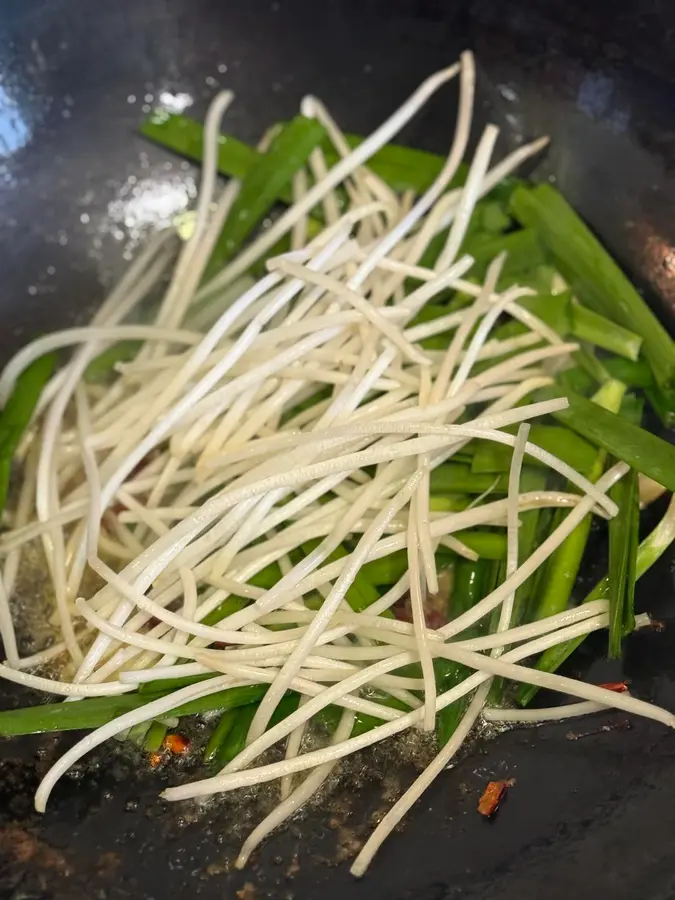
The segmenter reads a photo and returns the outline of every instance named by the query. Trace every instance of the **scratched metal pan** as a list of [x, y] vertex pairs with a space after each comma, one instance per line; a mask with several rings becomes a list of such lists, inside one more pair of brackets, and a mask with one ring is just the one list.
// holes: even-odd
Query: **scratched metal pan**
[[[0, 11], [0, 355], [3, 359], [33, 335], [71, 322], [94, 308], [139, 242], [188, 203], [194, 194], [196, 171], [143, 142], [135, 131], [144, 114], [165, 92], [200, 116], [218, 87], [232, 87], [239, 98], [228, 114], [228, 129], [254, 140], [268, 123], [294, 113], [304, 92], [316, 92], [350, 131], [368, 131], [426, 75], [471, 45], [481, 62], [479, 119], [497, 118], [505, 145], [547, 131], [554, 141], [544, 167], [644, 289], [667, 322], [675, 309], [675, 68], [670, 4], [657, 0], [608, 4], [599, 0], [473, 0], [380, 0], [120, 0], [106, 4], [84, 0], [3, 0]], [[156, 774], [127, 749], [107, 749], [62, 781], [42, 818], [31, 807], [36, 781], [67, 741], [53, 738], [0, 742], [0, 899], [5, 900], [167, 900], [192, 897], [402, 900], [588, 898], [663, 900], [675, 896], [672, 849], [675, 832], [675, 741], [660, 725], [607, 714], [577, 727], [564, 724], [511, 732], [476, 745], [412, 810], [402, 830], [391, 837], [362, 883], [351, 881], [346, 862], [378, 813], [411, 778], [425, 748], [388, 747], [348, 765], [325, 801], [264, 845], [247, 873], [228, 872], [232, 850], [269, 801], [269, 795], [232, 797], [204, 809], [169, 807], [155, 798], [164, 784], [189, 774], [172, 768]], [[622, 668], [637, 695], [675, 709], [675, 633], [672, 556], [640, 582], [639, 603], [674, 627], [630, 640]], [[407, 141], [436, 151], [447, 147], [455, 114], [449, 88], [408, 128]], [[487, 778], [512, 775], [517, 782], [496, 822], [487, 825], [475, 812], [476, 797]], [[594, 659], [599, 643], [571, 666], [606, 681], [620, 674]], [[0, 704], [10, 706], [27, 699], [3, 687]], [[605, 550], [600, 536], [593, 545], [600, 568]]]

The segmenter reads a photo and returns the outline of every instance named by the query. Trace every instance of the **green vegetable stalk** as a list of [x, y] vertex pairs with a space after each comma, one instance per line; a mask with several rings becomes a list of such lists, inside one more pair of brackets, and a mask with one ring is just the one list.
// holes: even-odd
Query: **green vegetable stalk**
[[446, 462], [431, 471], [430, 478], [430, 490], [433, 495], [452, 494], [481, 494], [489, 490], [499, 493], [505, 493], [507, 489], [508, 476], [504, 474], [495, 478], [492, 473], [477, 473], [472, 471], [469, 465], [452, 462]]
[[13, 459], [23, 434], [29, 425], [43, 389], [49, 380], [54, 370], [56, 359], [55, 354], [48, 354], [34, 361], [18, 378], [13, 391], [0, 414], [0, 514], [4, 510], [9, 484]]
[[244, 177], [241, 187], [224, 224], [205, 273], [205, 281], [213, 276], [235, 253], [246, 238], [260, 222], [290, 183], [294, 175], [307, 161], [311, 153], [321, 142], [325, 135], [325, 128], [315, 120], [298, 116], [282, 127], [272, 141], [266, 153], [258, 154]]
[[[542, 510], [534, 509], [520, 513], [520, 527], [518, 533], [518, 558], [521, 562], [527, 559], [536, 548], [539, 529], [542, 517]], [[522, 624], [534, 593], [535, 579], [530, 578], [516, 590], [512, 616], [512, 621], [514, 625]], [[521, 474], [520, 488], [522, 492], [545, 490], [548, 481], [547, 473], [528, 467], [524, 467]]]
[[548, 183], [531, 188], [520, 186], [513, 191], [510, 202], [512, 212], [523, 225], [535, 229], [552, 254], [561, 273], [576, 291], [582, 301], [586, 302], [599, 313], [641, 337], [645, 356], [660, 387], [667, 392], [670, 410], [675, 408], [673, 390], [675, 386], [675, 344], [640, 295], [592, 233], [557, 190]]
[[[453, 584], [449, 604], [450, 620], [455, 619], [474, 606], [493, 589], [500, 563], [481, 560], [476, 562], [460, 559], [455, 563]], [[439, 746], [444, 746], [455, 731], [470, 701], [471, 696], [467, 695], [439, 712], [436, 718], [436, 733]], [[438, 694], [443, 693], [465, 680], [472, 672], [466, 666], [446, 659], [436, 658], [434, 664]], [[462, 633], [463, 638], [477, 637], [484, 632], [487, 623], [483, 620]]]
[[[672, 497], [667, 512], [657, 526], [638, 546], [635, 567], [635, 580], [641, 578], [664, 554], [675, 540], [675, 497]], [[545, 650], [536, 664], [536, 668], [545, 672], [555, 672], [563, 663], [585, 640], [586, 635]], [[611, 586], [610, 576], [606, 575], [585, 598], [585, 602], [609, 598]], [[518, 702], [523, 706], [528, 705], [538, 691], [538, 687], [531, 685], [522, 685], [517, 694]]]
[[[530, 442], [553, 454], [582, 474], [588, 475], [592, 471], [596, 455], [596, 449], [587, 441], [568, 429], [535, 423], [531, 426]], [[508, 473], [512, 449], [508, 446], [488, 441], [480, 441], [476, 445], [471, 466], [472, 475], [491, 473]], [[528, 466], [543, 466], [538, 460], [527, 457]], [[513, 428], [503, 429], [512, 433]]]
[[535, 400], [543, 400], [558, 397], [567, 397], [569, 408], [553, 413], [553, 417], [597, 446], [601, 447], [640, 472], [644, 473], [671, 491], [675, 489], [675, 447], [655, 435], [650, 433], [619, 416], [570, 391], [555, 387], [549, 387], [536, 392]]
[[87, 382], [94, 383], [103, 381], [109, 377], [113, 371], [116, 364], [120, 362], [127, 362], [133, 360], [142, 346], [142, 341], [125, 340], [115, 344], [105, 350], [90, 362], [84, 374], [84, 378]]
[[[543, 592], [538, 602], [534, 618], [541, 619], [563, 611], [567, 605], [576, 580], [588, 539], [592, 518], [589, 513], [555, 551], [548, 560], [543, 578]], [[618, 382], [612, 381], [600, 388], [591, 404], [594, 408], [612, 408], [618, 410], [625, 392], [625, 386]], [[594, 459], [591, 468], [587, 473], [591, 481], [595, 481], [601, 476], [605, 466], [606, 454], [603, 449], [594, 451]], [[561, 511], [554, 519], [554, 528], [565, 517], [566, 513]]]
[[240, 708], [225, 711], [221, 716], [216, 727], [212, 731], [203, 754], [203, 759], [205, 763], [209, 763], [215, 760], [220, 752], [222, 746], [228, 737], [240, 712]]
[[634, 629], [634, 606], [639, 524], [639, 499], [638, 476], [636, 470], [632, 470], [610, 490], [610, 496], [617, 504], [619, 512], [609, 523], [609, 657], [620, 658], [623, 635]]
[[152, 753], [160, 750], [168, 731], [167, 727], [159, 721], [153, 721], [146, 734], [143, 749], [147, 752]]
[[581, 340], [586, 341], [632, 361], [637, 361], [642, 343], [642, 338], [631, 331], [615, 323], [603, 316], [583, 306], [577, 301], [573, 301], [571, 305], [571, 329], [573, 334]]
[[[128, 712], [165, 695], [170, 692], [147, 694], [136, 692], [110, 697], [85, 698], [74, 703], [56, 702], [25, 708], [0, 712], [0, 736], [7, 736], [90, 729], [97, 728]], [[169, 711], [166, 715], [177, 716], [193, 715], [214, 710], [225, 710], [259, 701], [267, 689], [267, 685], [253, 685], [228, 689], [187, 702]]]
[[[411, 190], [418, 194], [425, 192], [439, 174], [445, 162], [444, 156], [388, 143], [369, 160], [369, 167], [395, 191], [400, 192]], [[178, 154], [196, 162], [201, 162], [203, 155], [203, 127], [201, 123], [181, 115], [173, 114], [158, 108], [141, 126], [141, 133], [150, 140]], [[221, 174], [243, 180], [261, 154], [256, 149], [229, 135], [221, 135], [218, 159], [218, 167]], [[337, 153], [328, 141], [324, 139], [323, 148], [328, 166], [333, 166], [338, 160]], [[466, 166], [461, 166], [452, 186], [457, 186], [463, 183], [466, 177]], [[364, 139], [360, 136], [346, 135], [349, 145], [354, 148]], [[279, 199], [287, 203], [291, 203], [291, 193], [288, 187], [282, 190]]]

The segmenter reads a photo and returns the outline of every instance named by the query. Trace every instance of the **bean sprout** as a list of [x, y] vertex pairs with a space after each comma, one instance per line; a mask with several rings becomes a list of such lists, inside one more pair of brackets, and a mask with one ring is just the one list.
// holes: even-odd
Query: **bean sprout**
[[[5, 401], [30, 364], [52, 350], [69, 348], [70, 359], [49, 381], [19, 450], [25, 482], [5, 510], [8, 529], [0, 538], [0, 633], [8, 660], [0, 664], [0, 679], [52, 694], [83, 709], [120, 695], [165, 685], [166, 695], [119, 715], [78, 742], [49, 769], [35, 796], [42, 812], [56, 783], [85, 753], [140, 723], [169, 718], [185, 703], [236, 687], [266, 685], [241, 750], [215, 775], [165, 790], [167, 801], [204, 797], [281, 778], [279, 803], [248, 837], [235, 864], [241, 868], [264, 839], [318, 791], [340, 759], [409, 729], [433, 730], [440, 712], [461, 701], [460, 724], [426, 770], [384, 816], [351, 869], [360, 877], [387, 836], [458, 751], [477, 721], [532, 724], [616, 708], [675, 728], [675, 715], [640, 699], [536, 668], [537, 654], [608, 627], [611, 606], [603, 598], [524, 624], [514, 611], [515, 596], [588, 515], [612, 519], [618, 508], [608, 491], [629, 469], [618, 462], [594, 481], [529, 438], [532, 421], [564, 411], [568, 401], [536, 397], [578, 348], [528, 309], [529, 286], [502, 287], [507, 255], [490, 260], [481, 279], [467, 248], [482, 197], [547, 143], [545, 137], [493, 164], [498, 131], [485, 128], [461, 188], [451, 186], [469, 144], [475, 89], [475, 60], [466, 52], [458, 63], [431, 76], [377, 129], [354, 149], [320, 100], [305, 96], [301, 111], [323, 125], [329, 144], [317, 146], [288, 183], [293, 204], [203, 285], [212, 250], [242, 188], [238, 181], [216, 186], [220, 122], [233, 97], [220, 93], [208, 112], [204, 136], [204, 169], [192, 236], [181, 244], [171, 228], [154, 240], [135, 262], [90, 323], [39, 338], [16, 354], [0, 376], [0, 399]], [[447, 158], [421, 196], [394, 191], [379, 174], [374, 155], [456, 74], [459, 78], [459, 108]], [[429, 596], [446, 594], [459, 557], [479, 562], [484, 539], [507, 535], [502, 580], [461, 614], [439, 623], [432, 618]], [[33, 548], [42, 549], [53, 602], [53, 644], [34, 653], [23, 647], [15, 584]], [[434, 497], [435, 477], [462, 460], [482, 442], [509, 448], [509, 479], [497, 474], [459, 498]], [[572, 700], [540, 711], [486, 707], [495, 677], [554, 690]], [[518, 545], [522, 512], [564, 509], [555, 527], [527, 553]], [[98, 354], [128, 339], [139, 342], [132, 359], [115, 364], [104, 383], [92, 383], [90, 364]], [[564, 478], [567, 489], [527, 491], [520, 470], [530, 463]], [[314, 716], [325, 716], [338, 707], [340, 720], [324, 746], [306, 750]], [[673, 504], [648, 541], [655, 557], [673, 538]], [[467, 677], [445, 690], [437, 671], [448, 662], [467, 669]], [[299, 694], [298, 707], [283, 720], [272, 717], [289, 690]], [[427, 307], [447, 300], [447, 292], [462, 293], [447, 311]], [[30, 670], [63, 661], [59, 676]], [[261, 755], [278, 746], [284, 758], [269, 764]], [[500, 332], [504, 319], [519, 323], [512, 334]], [[651, 483], [645, 489], [646, 503], [661, 491]], [[162, 282], [180, 244], [170, 282]], [[359, 715], [378, 721], [363, 732]], [[175, 689], [175, 678], [198, 681]]]

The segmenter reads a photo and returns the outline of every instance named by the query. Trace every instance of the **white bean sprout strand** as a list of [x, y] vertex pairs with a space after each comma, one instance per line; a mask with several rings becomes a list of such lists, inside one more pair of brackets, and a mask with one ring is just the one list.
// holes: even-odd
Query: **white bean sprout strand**
[[[280, 723], [272, 728], [241, 752], [239, 756], [227, 765], [224, 772], [239, 771], [266, 749], [284, 737], [291, 729], [308, 720], [310, 716], [327, 704], [334, 701], [341, 704], [345, 702], [346, 693], [367, 682], [369, 672], [362, 671], [346, 677], [343, 683], [332, 687], [322, 696], [317, 695], [310, 700], [302, 710], [298, 710], [289, 717], [288, 721]], [[566, 637], [587, 633], [607, 625], [606, 616], [603, 620], [586, 621], [562, 630], [559, 635], [547, 635], [543, 638], [528, 643], [528, 648], [545, 648], [553, 645]], [[370, 667], [370, 676], [374, 678], [403, 665], [408, 664], [416, 659], [416, 653], [399, 654], [394, 658], [384, 659]], [[442, 709], [451, 702], [469, 692], [485, 679], [476, 675], [479, 681], [467, 681], [464, 687], [458, 688], [439, 698], [439, 705]], [[456, 658], [455, 648], [443, 643], [433, 644], [434, 652], [446, 658]], [[512, 652], [514, 658], [519, 659], [524, 655], [522, 648]], [[417, 717], [411, 721], [407, 713], [401, 721], [416, 722]], [[387, 719], [400, 718], [400, 713], [394, 716], [386, 715]], [[480, 660], [484, 657], [472, 655], [473, 660]], [[462, 654], [462, 660], [468, 658]]]
[[281, 218], [231, 264], [222, 271], [205, 289], [206, 294], [226, 284], [246, 271], [289, 230], [297, 219], [314, 206], [335, 186], [343, 181], [401, 130], [437, 90], [459, 73], [460, 65], [454, 64], [427, 79], [394, 114], [345, 158], [329, 171], [326, 177], [312, 188], [299, 203], [290, 208]]
[[18, 650], [14, 624], [4, 577], [0, 573], [0, 634], [7, 658], [7, 662], [10, 667], [18, 667], [20, 657]]
[[[462, 662], [470, 666], [477, 665], [484, 670], [476, 673], [438, 698], [438, 709], [442, 709], [481, 685], [493, 675], [498, 675], [590, 700], [611, 708], [617, 708], [661, 722], [671, 728], [675, 728], [675, 714], [629, 696], [562, 676], [554, 675], [514, 664], [530, 655], [541, 652], [549, 647], [589, 632], [588, 626], [582, 623], [559, 631], [552, 640], [548, 637], [529, 642], [506, 654], [499, 660], [477, 655], [462, 654]], [[421, 721], [424, 710], [416, 709], [357, 737], [350, 738], [342, 744], [307, 753], [293, 759], [241, 771], [228, 772], [202, 781], [168, 789], [162, 795], [172, 801], [211, 794], [274, 780], [284, 775], [306, 770], [328, 761], [341, 758], [403, 731]]]
[[[458, 62], [427, 79], [384, 123], [354, 148], [320, 100], [305, 96], [301, 111], [325, 126], [330, 147], [317, 148], [291, 181], [292, 205], [206, 284], [202, 284], [215, 243], [241, 187], [237, 182], [216, 186], [220, 122], [233, 97], [220, 93], [209, 110], [204, 133], [204, 168], [192, 235], [181, 242], [169, 228], [143, 251], [89, 324], [39, 338], [16, 354], [0, 376], [0, 399], [6, 400], [25, 369], [49, 351], [69, 352], [70, 359], [48, 384], [17, 454], [25, 470], [21, 490], [10, 493], [0, 545], [0, 632], [7, 658], [0, 666], [0, 677], [67, 701], [120, 696], [148, 682], [208, 676], [116, 718], [75, 744], [46, 774], [35, 797], [42, 811], [57, 780], [88, 751], [139, 723], [164, 718], [186, 701], [242, 685], [269, 685], [251, 720], [245, 748], [216, 775], [166, 790], [166, 800], [202, 797], [280, 778], [280, 802], [248, 836], [236, 864], [243, 867], [262, 841], [317, 793], [341, 758], [409, 729], [433, 730], [438, 713], [465, 697], [466, 710], [450, 740], [374, 831], [352, 867], [361, 876], [386, 837], [459, 749], [477, 720], [533, 724], [616, 708], [675, 727], [674, 715], [634, 697], [536, 669], [530, 660], [549, 648], [608, 627], [608, 602], [600, 599], [532, 623], [512, 623], [514, 596], [588, 514], [610, 519], [618, 510], [607, 491], [628, 471], [618, 462], [594, 483], [528, 437], [531, 421], [564, 409], [566, 399], [539, 401], [533, 395], [577, 350], [527, 308], [528, 286], [498, 287], [506, 255], [490, 260], [479, 279], [471, 255], [461, 255], [477, 202], [546, 143], [542, 138], [493, 163], [498, 129], [489, 125], [480, 138], [463, 187], [449, 189], [470, 144], [476, 67], [470, 52]], [[448, 156], [426, 191], [398, 193], [382, 180], [372, 158], [456, 74], [460, 99]], [[479, 560], [470, 532], [479, 527], [507, 535], [503, 581], [466, 612], [436, 628], [427, 601], [452, 583], [438, 546], [469, 560]], [[457, 512], [442, 512], [433, 491], [434, 470], [483, 441], [511, 448], [508, 490], [475, 492]], [[43, 649], [26, 648], [14, 586], [36, 550], [42, 551], [55, 609], [45, 616], [54, 641]], [[564, 695], [563, 705], [540, 711], [484, 708], [494, 677], [551, 689]], [[529, 555], [518, 555], [519, 514], [532, 509], [566, 509], [566, 515]], [[520, 475], [524, 459], [565, 478], [568, 490], [522, 491]], [[130, 340], [139, 345], [98, 382], [87, 369], [97, 354]], [[439, 695], [434, 668], [436, 658], [462, 664], [471, 672], [465, 680]], [[339, 724], [318, 750], [312, 718], [338, 707]], [[648, 541], [655, 556], [673, 539], [673, 505]], [[426, 306], [460, 291], [466, 304], [433, 318]], [[297, 710], [275, 725], [272, 716], [289, 689], [301, 695]], [[382, 724], [353, 737], [356, 715], [372, 716]], [[505, 318], [519, 322], [519, 335], [502, 338], [498, 326]], [[430, 243], [447, 228], [438, 259], [427, 262]], [[391, 564], [391, 580], [377, 587], [369, 575]], [[477, 636], [471, 627], [497, 612], [496, 625]], [[283, 758], [267, 765], [261, 755], [276, 745]], [[290, 242], [290, 251], [271, 256], [279, 240]]]
[[[352, 874], [359, 877], [364, 874], [382, 843], [398, 824], [412, 806], [448, 764], [459, 748], [479, 717], [488, 695], [493, 680], [488, 678], [477, 690], [454, 733], [432, 762], [387, 813], [364, 845], [351, 868]], [[521, 469], [530, 425], [522, 424], [519, 429], [518, 436], [513, 453], [509, 476], [506, 573], [508, 577], [516, 571], [518, 562], [518, 511], [517, 500]], [[508, 631], [513, 608], [514, 591], [507, 595], [502, 604], [497, 628], [498, 632]], [[490, 651], [494, 659], [501, 654], [503, 647], [498, 646]]]
[[556, 721], [590, 714], [606, 710], [607, 706], [591, 701], [582, 701], [577, 703], [563, 704], [559, 706], [529, 710], [517, 709], [486, 708], [482, 710], [482, 717], [486, 722], [505, 723], [527, 723], [536, 724], [549, 721]]
[[[314, 795], [335, 767], [336, 762], [328, 762], [315, 768], [295, 790], [282, 800], [278, 806], [258, 825], [245, 841], [235, 863], [237, 868], [244, 868], [251, 854], [260, 843], [274, 830], [291, 816]], [[351, 733], [355, 718], [354, 713], [345, 709], [333, 736], [332, 743], [336, 745], [347, 739]]]

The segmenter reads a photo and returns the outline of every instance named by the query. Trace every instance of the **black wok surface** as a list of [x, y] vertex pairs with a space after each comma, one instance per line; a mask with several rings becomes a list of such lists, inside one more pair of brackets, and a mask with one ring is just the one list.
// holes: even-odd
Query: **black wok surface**
[[[317, 93], [349, 131], [368, 131], [428, 73], [448, 63], [466, 45], [475, 49], [482, 67], [480, 117], [498, 118], [505, 147], [524, 137], [550, 132], [554, 143], [540, 174], [551, 174], [669, 321], [675, 308], [675, 102], [671, 4], [654, 0], [643, 3], [587, 3], [408, 0], [120, 0], [106, 5], [88, 0], [4, 0], [0, 5], [0, 352], [2, 360], [33, 335], [87, 316], [145, 236], [192, 200], [197, 171], [144, 142], [134, 133], [143, 116], [157, 100], [192, 100], [191, 114], [199, 116], [218, 88], [232, 87], [239, 98], [226, 118], [229, 131], [254, 140], [270, 122], [294, 113], [304, 92]], [[44, 817], [31, 810], [37, 779], [69, 741], [49, 738], [0, 742], [0, 899], [5, 900], [152, 900], [192, 897], [403, 900], [587, 898], [666, 900], [675, 896], [672, 842], [675, 832], [675, 741], [661, 726], [612, 714], [577, 723], [509, 732], [479, 745], [436, 783], [382, 850], [365, 881], [353, 882], [345, 863], [377, 814], [413, 776], [413, 764], [400, 764], [393, 749], [365, 755], [348, 769], [329, 799], [265, 845], [247, 873], [229, 873], [227, 859], [270, 798], [231, 798], [206, 809], [169, 807], [155, 798], [163, 784], [188, 775], [173, 767], [152, 774], [133, 752], [105, 750], [61, 782]], [[640, 582], [640, 605], [671, 625], [664, 633], [636, 636], [629, 643], [623, 669], [637, 695], [675, 709], [675, 626], [672, 555]], [[455, 105], [449, 89], [404, 134], [408, 142], [440, 151], [449, 144]], [[487, 825], [475, 812], [476, 797], [489, 778], [508, 776], [518, 781], [497, 821]], [[593, 663], [593, 647], [572, 666], [602, 681], [619, 676], [618, 668]], [[0, 704], [7, 707], [27, 698], [1, 687]], [[601, 569], [605, 547], [600, 537], [594, 545]]]

